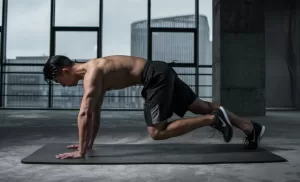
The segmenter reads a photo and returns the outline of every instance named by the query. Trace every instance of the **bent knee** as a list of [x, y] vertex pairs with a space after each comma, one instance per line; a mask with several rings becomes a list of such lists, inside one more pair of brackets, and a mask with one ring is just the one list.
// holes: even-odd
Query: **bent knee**
[[158, 140], [159, 138], [159, 130], [158, 130], [155, 128], [150, 126], [146, 129], [148, 129], [149, 136], [154, 140]]
[[152, 126], [148, 126], [147, 129], [150, 136], [153, 140], [160, 140], [161, 131], [162, 132], [164, 131], [166, 127], [167, 121], [163, 121], [165, 122], [162, 122], [158, 124]]

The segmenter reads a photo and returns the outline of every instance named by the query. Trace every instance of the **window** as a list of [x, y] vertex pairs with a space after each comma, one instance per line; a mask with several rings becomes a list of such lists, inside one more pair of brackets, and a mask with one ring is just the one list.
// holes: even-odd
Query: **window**
[[[34, 57], [49, 56], [50, 30], [50, 0], [25, 0], [27, 1], [19, 0], [8, 0], [8, 11], [7, 34], [7, 61], [16, 59], [18, 57], [23, 57], [20, 61], [24, 61], [21, 63], [37, 63], [36, 60], [39, 60], [39, 63], [44, 63], [44, 59], [35, 59]], [[26, 57], [33, 57], [33, 62], [31, 58]]]
[[16, 65], [14, 66], [4, 66], [4, 75], [3, 86], [5, 95], [4, 100], [4, 106], [7, 107], [48, 107], [48, 96], [49, 86], [45, 82], [43, 77], [41, 74], [42, 66], [20, 66]]
[[[61, 54], [67, 56], [71, 59], [75, 60], [79, 62], [85, 62], [93, 58], [97, 57], [97, 32], [56, 32], [56, 37], [55, 54]], [[72, 109], [76, 108], [76, 109], [80, 108], [82, 97], [84, 92], [83, 91], [82, 80], [80, 80], [78, 86], [74, 87], [63, 87], [59, 84], [54, 83], [53, 90], [53, 108], [67, 108]]]
[[159, 60], [167, 62], [184, 63], [194, 63], [194, 33], [185, 33], [165, 32], [155, 32], [157, 33], [153, 33], [152, 40], [152, 59], [155, 60]]
[[[97, 56], [97, 49], [102, 49], [102, 56], [115, 55], [132, 55], [147, 58], [147, 0], [103, 0], [103, 22], [102, 47], [98, 47], [98, 40], [97, 31], [91, 32], [78, 30], [69, 31], [69, 27], [100, 27], [100, 0], [91, 0], [87, 2], [83, 0], [55, 0], [55, 27], [67, 27], [68, 30], [55, 32], [55, 54], [62, 54], [80, 62], [85, 62]], [[4, 73], [2, 75], [3, 80], [2, 91], [4, 107], [48, 107], [48, 101], [49, 87], [42, 77], [42, 66], [49, 57], [50, 47], [50, 30], [51, 0], [8, 0], [6, 59], [2, 64]], [[199, 51], [199, 85], [198, 89], [200, 97], [207, 98], [212, 95], [212, 69], [206, 67], [212, 65], [212, 0], [199, 0], [199, 50], [194, 50], [194, 35], [190, 33], [166, 33], [155, 32], [152, 38], [152, 59], [169, 62], [174, 61], [178, 63], [194, 63], [194, 51]], [[195, 0], [151, 0], [151, 27], [182, 28], [194, 28], [196, 24], [195, 19]], [[141, 96], [142, 86], [135, 86], [125, 89], [111, 91], [104, 100], [104, 108], [125, 109], [142, 109], [144, 100]], [[79, 81], [79, 87], [65, 88], [55, 83], [51, 90], [53, 108], [79, 108], [83, 94], [82, 81]], [[179, 75], [193, 90], [197, 90], [195, 83], [195, 68], [176, 68], [176, 72], [185, 74]], [[3, 0], [0, 0], [0, 26], [2, 26], [2, 6]], [[24, 66], [24, 64], [32, 64], [33, 66]]]
[[2, 26], [2, 12], [3, 4], [3, 0], [0, 0], [0, 26]]
[[30, 66], [32, 67], [21, 65], [25, 63], [36, 64], [44, 64], [49, 54], [50, 26], [50, 0], [25, 0], [27, 1], [19, 0], [8, 0], [8, 7], [7, 38], [7, 57], [6, 64], [15, 64], [15, 66], [4, 66], [3, 85], [4, 103], [4, 107], [48, 107], [48, 85], [45, 84], [42, 72], [42, 66]]
[[[103, 56], [114, 55], [132, 55], [147, 58], [147, 32], [145, 21], [147, 18], [147, 1], [117, 0], [103, 0], [103, 46], [102, 50]], [[114, 93], [114, 98], [105, 98], [104, 103], [104, 107], [107, 108], [122, 109], [126, 108], [139, 109], [143, 107], [143, 100], [140, 94], [142, 89], [138, 86], [134, 86], [125, 89], [119, 90], [109, 91]], [[142, 29], [135, 26], [137, 25], [142, 25]], [[137, 90], [135, 94], [133, 90]], [[115, 102], [111, 102], [112, 99]]]
[[56, 32], [55, 54], [61, 54], [67, 56], [71, 59], [76, 59], [76, 60], [81, 62], [85, 62], [90, 59], [96, 58], [97, 56], [97, 32]]
[[55, 0], [55, 26], [95, 26], [99, 26], [99, 19], [100, 1], [98, 0], [87, 0], [89, 1], [81, 0]]
[[195, 28], [195, 0], [151, 0], [151, 27], [160, 27], [181, 28]]

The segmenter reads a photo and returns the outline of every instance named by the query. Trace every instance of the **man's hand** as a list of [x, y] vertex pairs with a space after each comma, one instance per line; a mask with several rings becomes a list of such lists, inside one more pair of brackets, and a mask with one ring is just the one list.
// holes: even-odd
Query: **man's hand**
[[78, 150], [79, 144], [70, 144], [72, 145], [67, 145], [67, 148], [70, 149], [74, 149]]
[[65, 153], [56, 155], [55, 157], [59, 159], [63, 159], [74, 158], [72, 159], [77, 158], [81, 158], [85, 157], [81, 154], [80, 153], [79, 151], [75, 151], [73, 152]]
[[[72, 145], [67, 145], [67, 148], [70, 149], [74, 149], [79, 150], [78, 147], [79, 149], [79, 144], [70, 144]], [[92, 146], [94, 145], [90, 144], [89, 144], [87, 149], [92, 149]]]

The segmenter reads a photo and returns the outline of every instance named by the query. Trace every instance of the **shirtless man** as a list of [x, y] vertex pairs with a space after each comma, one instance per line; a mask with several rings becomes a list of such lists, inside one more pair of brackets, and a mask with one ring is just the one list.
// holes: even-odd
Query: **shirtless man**
[[[56, 82], [64, 86], [76, 86], [79, 80], [83, 80], [84, 93], [78, 116], [79, 144], [68, 146], [68, 148], [76, 148], [76, 151], [56, 155], [57, 159], [76, 158], [84, 157], [88, 149], [92, 148], [99, 127], [101, 106], [103, 102], [106, 91], [114, 89], [120, 89], [139, 84], [144, 86], [141, 94], [145, 101], [144, 115], [146, 122], [149, 135], [155, 140], [164, 140], [173, 137], [177, 137], [203, 126], [210, 126], [216, 129], [222, 133], [225, 142], [230, 142], [233, 134], [232, 124], [240, 129], [246, 134], [245, 141], [245, 149], [256, 149], [262, 136], [264, 133], [265, 127], [255, 122], [245, 120], [224, 109], [223, 107], [216, 104], [199, 99], [189, 86], [180, 79], [172, 67], [162, 61], [148, 61], [142, 58], [131, 56], [110, 56], [97, 59], [93, 59], [85, 63], [78, 63], [71, 61], [68, 57], [60, 55], [56, 55], [49, 58], [44, 67], [43, 72], [47, 82], [51, 80]], [[195, 117], [168, 122], [168, 120], [174, 113], [182, 118], [187, 111], [200, 115]]]

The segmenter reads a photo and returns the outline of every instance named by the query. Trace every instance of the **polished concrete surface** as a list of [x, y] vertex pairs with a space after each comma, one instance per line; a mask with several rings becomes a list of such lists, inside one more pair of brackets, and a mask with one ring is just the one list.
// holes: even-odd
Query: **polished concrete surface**
[[[77, 111], [22, 111], [0, 110], [0, 182], [27, 181], [25, 182], [41, 181], [45, 182], [52, 181], [74, 182], [81, 181], [125, 181], [149, 182], [172, 181], [186, 181], [247, 182], [295, 182], [300, 180], [300, 146], [299, 148], [300, 138], [299, 132], [300, 126], [300, 112], [267, 112], [267, 116], [263, 117], [255, 117], [251, 118], [266, 125], [267, 129], [261, 144], [265, 148], [287, 159], [289, 162], [279, 163], [241, 164], [188, 165], [78, 165], [37, 165], [23, 164], [19, 161], [47, 143], [58, 142], [72, 143], [77, 141], [77, 132], [76, 119]], [[222, 136], [217, 134], [210, 138], [212, 134], [209, 127], [203, 127], [183, 136], [161, 141], [154, 141], [148, 136], [143, 118], [142, 112], [111, 112], [105, 111], [102, 115], [101, 127], [99, 131], [96, 143], [148, 143], [152, 142], [161, 143], [177, 142], [186, 143], [223, 143]], [[241, 143], [244, 135], [239, 130], [235, 130], [235, 134], [232, 143]], [[187, 115], [188, 118], [193, 115]]]

